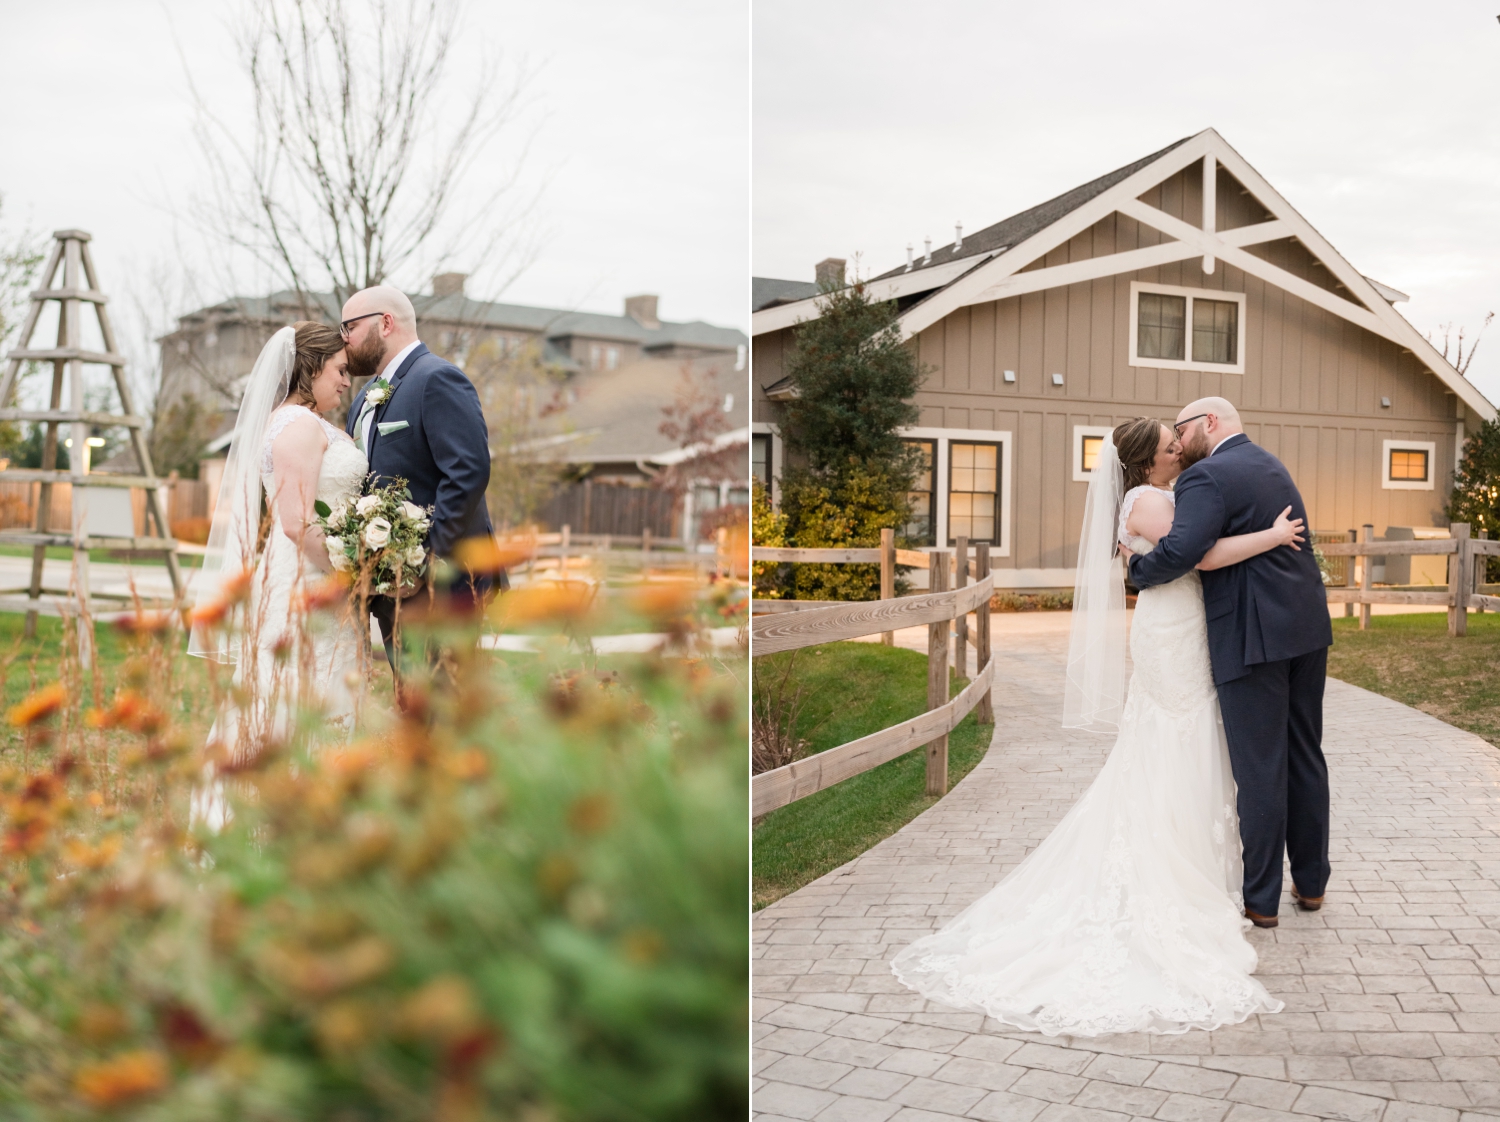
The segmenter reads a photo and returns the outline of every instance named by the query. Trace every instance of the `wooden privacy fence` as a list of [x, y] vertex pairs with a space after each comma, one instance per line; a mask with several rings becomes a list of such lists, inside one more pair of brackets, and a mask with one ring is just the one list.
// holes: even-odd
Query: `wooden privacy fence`
[[676, 522], [676, 498], [673, 492], [647, 487], [586, 481], [559, 484], [537, 512], [537, 519], [545, 525], [558, 527], [566, 525], [581, 534], [639, 537], [645, 531], [661, 539], [670, 538]]
[[[1467, 635], [1467, 609], [1500, 611], [1500, 597], [1479, 593], [1476, 588], [1482, 584], [1483, 567], [1475, 564], [1476, 558], [1500, 555], [1500, 542], [1471, 537], [1469, 523], [1452, 523], [1448, 539], [1405, 541], [1373, 541], [1373, 526], [1366, 523], [1358, 541], [1320, 544], [1319, 548], [1328, 557], [1365, 558], [1355, 585], [1355, 565], [1346, 564], [1346, 586], [1326, 588], [1328, 602], [1349, 604], [1348, 612], [1359, 604], [1359, 629], [1369, 629], [1372, 604], [1397, 604], [1443, 606], [1448, 609], [1450, 636]], [[1441, 590], [1373, 589], [1373, 563], [1368, 559], [1384, 556], [1420, 556], [1424, 555], [1451, 555], [1448, 586]]]
[[[752, 815], [757, 817], [926, 745], [926, 788], [928, 795], [946, 795], [948, 783], [948, 734], [976, 707], [982, 722], [994, 721], [991, 697], [994, 669], [990, 641], [988, 604], [994, 591], [987, 544], [978, 547], [976, 583], [949, 590], [950, 555], [944, 550], [925, 555], [931, 558], [932, 590], [925, 595], [831, 604], [792, 613], [769, 614], [752, 620], [752, 657], [762, 656], [924, 624], [929, 626], [927, 712], [902, 723], [752, 777]], [[950, 700], [948, 648], [950, 621], [965, 623], [969, 612], [976, 612], [975, 643], [979, 668], [968, 686]], [[961, 629], [957, 650], [966, 654], [967, 626]], [[966, 578], [968, 565], [959, 565], [959, 570]]]

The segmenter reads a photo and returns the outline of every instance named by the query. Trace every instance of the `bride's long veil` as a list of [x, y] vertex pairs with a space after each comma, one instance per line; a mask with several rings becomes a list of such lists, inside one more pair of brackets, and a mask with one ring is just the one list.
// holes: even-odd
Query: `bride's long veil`
[[[213, 515], [204, 562], [196, 583], [196, 605], [208, 604], [219, 597], [225, 581], [252, 565], [259, 531], [263, 493], [261, 466], [262, 445], [270, 413], [286, 398], [295, 354], [295, 329], [289, 326], [278, 330], [264, 346], [246, 382], [229, 449]], [[227, 630], [193, 626], [187, 653], [221, 662], [239, 662], [239, 644]]]
[[1111, 436], [1104, 437], [1087, 492], [1077, 566], [1063, 710], [1063, 726], [1107, 733], [1117, 731], [1127, 686], [1127, 626], [1123, 562], [1116, 547], [1118, 514], [1123, 496], [1123, 471]]

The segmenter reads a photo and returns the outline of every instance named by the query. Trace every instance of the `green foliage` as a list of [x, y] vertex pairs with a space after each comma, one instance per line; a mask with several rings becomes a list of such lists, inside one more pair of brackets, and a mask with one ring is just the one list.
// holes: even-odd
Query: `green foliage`
[[176, 634], [166, 616], [136, 630], [124, 688], [90, 718], [82, 712], [88, 688], [75, 669], [55, 717], [42, 690], [13, 721], [50, 768], [0, 770], [0, 834], [10, 882], [0, 912], [0, 1116], [31, 1122], [108, 1118], [144, 1122], [339, 1119], [381, 1122], [531, 1118], [609, 1122], [743, 1118], [748, 1105], [744, 698], [735, 676], [710, 666], [645, 657], [602, 675], [559, 653], [498, 663], [453, 631], [435, 633], [454, 654], [451, 689], [412, 695], [408, 714], [347, 745], [326, 744], [318, 711], [305, 711], [288, 743], [270, 744], [225, 779], [231, 819], [220, 832], [188, 827], [188, 799], [210, 754], [174, 720]]
[[[879, 545], [881, 529], [901, 530], [909, 516], [906, 496], [907, 478], [899, 474], [900, 468], [887, 470], [877, 464], [850, 463], [840, 472], [815, 473], [797, 468], [787, 472], [782, 480], [781, 505], [788, 536], [798, 548], [865, 548]], [[832, 600], [867, 600], [880, 598], [878, 564], [797, 564], [788, 582], [797, 599]]]
[[863, 283], [825, 291], [820, 299], [821, 317], [799, 327], [786, 369], [800, 396], [785, 403], [782, 435], [791, 456], [802, 458], [812, 472], [819, 475], [844, 473], [850, 463], [881, 466], [905, 492], [919, 469], [919, 455], [902, 440], [897, 430], [915, 424], [921, 414], [912, 399], [926, 376], [911, 347], [900, 339], [895, 302], [872, 302]]
[[[1473, 536], [1484, 529], [1492, 540], [1500, 537], [1500, 419], [1485, 421], [1466, 441], [1463, 455], [1454, 476], [1453, 488], [1445, 512], [1447, 522], [1469, 522]], [[1487, 582], [1500, 581], [1500, 558], [1487, 558]]]
[[[753, 839], [754, 907], [763, 907], [849, 861], [894, 832], [936, 801], [925, 793], [925, 753], [919, 749], [770, 813], [756, 825]], [[798, 651], [793, 680], [806, 687], [806, 701], [799, 715], [797, 732], [808, 741], [810, 753], [817, 753], [910, 719], [926, 709], [927, 658], [916, 652], [875, 643], [834, 643]], [[980, 725], [972, 711], [949, 736], [950, 789], [982, 759], [989, 746], [993, 725]], [[791, 656], [786, 654], [757, 658], [756, 675], [776, 672]], [[966, 682], [954, 676], [951, 692], [958, 693]]]
[[[752, 482], [751, 537], [753, 545], [776, 548], [787, 546], [786, 516], [773, 508], [768, 492], [759, 480], [755, 478]], [[763, 599], [785, 599], [791, 567], [780, 563], [757, 562], [752, 564], [752, 596]]]

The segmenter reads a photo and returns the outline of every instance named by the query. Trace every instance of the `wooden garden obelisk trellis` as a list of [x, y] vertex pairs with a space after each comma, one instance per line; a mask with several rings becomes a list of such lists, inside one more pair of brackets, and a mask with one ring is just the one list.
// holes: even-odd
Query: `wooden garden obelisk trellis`
[[[72, 229], [58, 231], [15, 347], [8, 356], [0, 383], [0, 420], [44, 424], [41, 468], [0, 470], [0, 481], [39, 482], [39, 494], [33, 531], [0, 531], [0, 542], [33, 545], [32, 574], [27, 588], [0, 590], [0, 609], [26, 608], [26, 635], [33, 635], [42, 593], [71, 596], [92, 610], [99, 597], [90, 593], [88, 562], [90, 548], [162, 551], [176, 600], [182, 597], [183, 581], [167, 519], [162, 482], [155, 475], [145, 437], [146, 420], [135, 413], [131, 391], [124, 374], [125, 358], [119, 353], [89, 250], [90, 234]], [[145, 488], [148, 536], [116, 536], [91, 535], [88, 528], [88, 494], [97, 487]], [[128, 428], [140, 475], [89, 474], [89, 427], [93, 425]], [[51, 362], [53, 373], [48, 409], [40, 410], [9, 408], [22, 365], [27, 362]], [[87, 411], [83, 375], [84, 364], [109, 365], [124, 414]], [[73, 589], [43, 588], [45, 549], [53, 544], [73, 547]], [[63, 482], [71, 484], [72, 527], [70, 533], [52, 533], [49, 526], [53, 486]], [[32, 339], [48, 300], [60, 303], [56, 346], [33, 349]], [[94, 308], [105, 352], [85, 350], [82, 341], [82, 308], [86, 303]], [[56, 471], [59, 429], [70, 426], [69, 471]], [[92, 659], [92, 638], [80, 613], [80, 650], [85, 660]], [[66, 383], [69, 407], [61, 407]], [[24, 602], [14, 595], [25, 591]]]

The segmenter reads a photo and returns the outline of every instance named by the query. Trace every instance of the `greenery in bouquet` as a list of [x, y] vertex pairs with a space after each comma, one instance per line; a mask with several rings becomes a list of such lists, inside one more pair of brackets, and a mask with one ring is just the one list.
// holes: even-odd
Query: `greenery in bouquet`
[[[745, 712], [742, 664], [645, 656], [605, 669], [579, 661], [562, 640], [534, 656], [503, 658], [473, 649], [472, 634], [435, 620], [431, 637], [455, 653], [446, 689], [416, 689], [404, 715], [348, 744], [327, 744], [317, 709], [304, 711], [292, 735], [238, 766], [218, 760], [232, 817], [218, 834], [191, 823], [188, 802], [211, 755], [174, 723], [177, 634], [159, 623], [128, 628], [134, 650], [115, 693], [86, 708], [83, 676], [38, 690], [8, 715], [39, 768], [0, 770], [0, 850], [10, 887], [0, 901], [0, 1116], [33, 1122], [110, 1118], [144, 1122], [647, 1120], [742, 1118], [748, 1107]], [[631, 605], [657, 628], [682, 615], [685, 600], [653, 588]], [[540, 589], [508, 610], [559, 620], [586, 607]]]
[[368, 579], [367, 594], [392, 595], [398, 588], [407, 593], [416, 588], [426, 572], [429, 559], [425, 540], [431, 524], [432, 509], [413, 504], [406, 480], [398, 479], [332, 507], [320, 499], [315, 503], [316, 523], [324, 530], [329, 559], [337, 572], [351, 575], [358, 581]]

